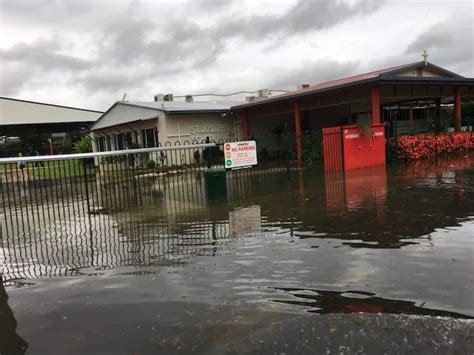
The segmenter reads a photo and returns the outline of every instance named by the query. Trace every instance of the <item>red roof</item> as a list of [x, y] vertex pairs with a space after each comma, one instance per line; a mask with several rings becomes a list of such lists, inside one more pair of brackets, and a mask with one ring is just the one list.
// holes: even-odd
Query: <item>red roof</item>
[[[386, 74], [395, 73], [403, 69], [424, 66], [424, 62], [416, 62], [414, 63], [406, 64], [383, 69], [344, 78], [329, 81], [313, 85], [306, 88], [292, 91], [267, 98], [253, 101], [233, 107], [237, 109], [256, 105], [274, 101], [278, 101], [304, 94], [316, 92], [321, 90], [325, 90], [351, 84], [354, 84], [379, 77]], [[428, 66], [438, 70], [441, 70], [451, 75], [459, 77], [459, 75], [450, 72], [440, 67], [438, 67], [428, 62]]]
[[295, 94], [303, 92], [324, 89], [356, 82], [377, 77], [384, 74], [413, 66], [415, 63], [403, 65], [382, 69], [366, 73], [339, 79], [329, 81], [309, 86], [308, 88], [297, 90], [282, 94], [276, 96], [281, 97], [288, 95]]

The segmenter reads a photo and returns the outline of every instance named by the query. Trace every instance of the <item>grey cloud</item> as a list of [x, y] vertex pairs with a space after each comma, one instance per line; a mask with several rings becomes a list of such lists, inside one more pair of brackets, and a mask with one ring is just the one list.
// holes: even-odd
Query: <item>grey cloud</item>
[[238, 2], [235, 0], [191, 0], [187, 2], [186, 6], [188, 9], [200, 11], [207, 13], [219, 12], [228, 8]]
[[135, 74], [131, 74], [125, 71], [116, 71], [112, 73], [108, 73], [105, 75], [99, 71], [84, 74], [77, 81], [89, 89], [96, 91], [107, 91], [114, 92], [114, 91], [136, 87], [145, 81], [150, 79], [148, 71], [144, 71], [139, 75]]
[[90, 63], [86, 60], [72, 56], [60, 53], [60, 48], [57, 41], [47, 40], [40, 40], [29, 44], [19, 43], [8, 49], [4, 49], [0, 50], [0, 59], [3, 61], [21, 63], [28, 67], [39, 68], [46, 71], [54, 71], [60, 69], [70, 71], [84, 70], [90, 67]]
[[385, 0], [360, 0], [352, 4], [331, 0], [310, 1], [312, 0], [299, 0], [286, 14], [280, 15], [261, 15], [244, 18], [228, 18], [215, 27], [213, 31], [217, 37], [240, 37], [249, 40], [258, 40], [263, 38], [272, 37], [279, 35], [293, 35], [331, 27], [358, 15], [369, 14], [379, 9], [385, 4]]
[[[119, 65], [131, 65], [139, 63], [150, 63], [164, 71], [187, 67], [204, 67], [212, 64], [217, 60], [219, 51], [225, 46], [223, 41], [213, 42], [206, 32], [192, 22], [168, 22], [163, 30], [155, 21], [141, 19], [131, 20], [126, 24], [115, 23], [107, 27], [102, 38], [102, 47], [99, 53], [101, 58]], [[161, 38], [156, 41], [151, 34], [162, 31]]]
[[359, 62], [345, 62], [341, 63], [333, 60], [319, 60], [314, 62], [309, 62], [299, 68], [289, 70], [286, 68], [282, 68], [281, 74], [275, 73], [273, 77], [273, 80], [268, 83], [268, 86], [273, 89], [296, 89], [297, 84], [315, 84], [330, 80], [337, 79], [358, 73]]
[[[278, 35], [293, 35], [332, 26], [353, 16], [372, 12], [382, 6], [383, 1], [373, 1], [369, 0], [359, 1], [352, 5], [347, 3], [328, 0], [318, 1], [300, 0], [285, 15], [277, 16], [256, 16], [237, 18], [225, 18], [212, 27], [202, 27], [191, 21], [171, 19], [164, 21], [157, 21], [140, 17], [128, 18], [126, 22], [121, 19], [110, 24], [105, 28], [102, 42], [104, 46], [101, 51], [101, 56], [117, 64], [132, 64], [144, 61], [153, 62], [158, 66], [175, 68], [181, 66], [191, 68], [204, 68], [216, 63], [220, 53], [226, 48], [227, 41], [233, 38], [240, 38], [254, 41]], [[164, 38], [157, 40], [150, 38], [150, 33], [159, 32]], [[200, 6], [209, 6], [213, 1], [203, 1]], [[230, 4], [223, 2], [226, 6]]]
[[18, 21], [23, 23], [32, 22], [52, 22], [54, 23], [63, 22], [71, 16], [77, 17], [78, 16], [89, 14], [97, 10], [97, 2], [92, 0], [2, 0], [0, 4], [0, 11], [6, 14], [11, 18], [14, 18]]
[[92, 67], [92, 62], [72, 56], [60, 53], [61, 49], [57, 41], [47, 40], [39, 40], [30, 44], [20, 43], [13, 46], [7, 49], [0, 49], [0, 61], [2, 64], [0, 68], [1, 85], [0, 87], [2, 95], [14, 95], [27, 84], [33, 80], [52, 73], [58, 77], [63, 78], [72, 73], [79, 73], [88, 70]]
[[471, 76], [474, 76], [474, 33], [473, 16], [460, 18], [455, 22], [443, 22], [432, 25], [418, 36], [414, 41], [409, 44], [404, 53], [405, 56], [416, 56], [417, 60], [421, 60], [420, 55], [425, 48], [429, 54], [428, 60], [436, 64], [448, 67], [455, 71], [464, 72]]
[[34, 70], [27, 66], [22, 65], [20, 66], [14, 63], [7, 63], [2, 65], [0, 71], [0, 95], [7, 96], [14, 95], [26, 85], [31, 77], [34, 75]]
[[405, 53], [417, 53], [421, 51], [419, 50], [435, 47], [440, 47], [449, 46], [453, 41], [453, 34], [449, 32], [447, 27], [445, 23], [439, 23], [432, 26], [427, 30], [425, 31], [406, 48]]
[[[103, 10], [105, 2], [79, 1], [37, 1], [32, 11], [31, 2], [1, 1], [1, 11], [26, 22], [34, 14], [32, 21], [63, 21], [75, 15], [83, 16], [81, 26], [92, 26], [84, 33], [95, 36], [94, 57], [85, 59], [65, 54], [62, 50], [67, 43], [60, 39], [38, 41], [31, 43], [21, 43], [7, 49], [0, 49], [1, 62], [13, 63], [21, 69], [8, 75], [2, 74], [2, 92], [14, 92], [27, 82], [33, 69], [37, 76], [45, 72], [60, 75], [71, 74], [71, 84], [78, 84], [90, 90], [107, 91], [122, 90], [122, 87], [139, 87], [146, 82], [189, 70], [204, 70], [217, 62], [219, 55], [227, 50], [227, 44], [233, 39], [256, 41], [275, 38], [291, 38], [296, 35], [331, 27], [356, 16], [370, 14], [383, 6], [384, 1], [362, 0], [351, 3], [329, 0], [300, 0], [283, 15], [220, 16], [218, 22], [211, 26], [201, 25], [192, 19], [193, 11], [223, 11], [239, 3], [234, 1], [201, 0], [186, 9], [186, 18], [168, 8], [157, 14], [147, 13], [143, 3], [131, 2], [114, 10], [110, 19], [96, 22], [96, 13]], [[344, 66], [318, 63], [278, 77], [272, 85], [287, 85], [291, 87], [313, 73], [314, 81], [319, 81], [348, 72]], [[136, 67], [141, 68], [141, 72], [136, 75]]]

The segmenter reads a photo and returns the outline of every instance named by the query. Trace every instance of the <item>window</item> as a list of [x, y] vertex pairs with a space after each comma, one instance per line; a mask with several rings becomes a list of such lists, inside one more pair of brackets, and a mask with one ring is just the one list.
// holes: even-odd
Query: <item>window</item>
[[110, 136], [108, 134], [106, 137], [107, 151], [112, 151], [112, 140]]
[[99, 136], [98, 141], [97, 147], [99, 152], [102, 152], [106, 150], [105, 143], [105, 137], [100, 137]]
[[146, 140], [146, 136], [145, 129], [142, 129], [141, 132], [141, 143], [143, 148], [146, 148], [147, 147]]
[[146, 137], [146, 147], [154, 147], [156, 146], [155, 135], [155, 129], [153, 128], [149, 128], [151, 129], [146, 129], [145, 133]]
[[120, 133], [115, 135], [116, 147], [117, 150], [124, 150], [125, 148], [125, 138], [123, 133]]
[[133, 142], [132, 136], [132, 132], [127, 132], [125, 135], [125, 144], [127, 149], [128, 149], [132, 146]]

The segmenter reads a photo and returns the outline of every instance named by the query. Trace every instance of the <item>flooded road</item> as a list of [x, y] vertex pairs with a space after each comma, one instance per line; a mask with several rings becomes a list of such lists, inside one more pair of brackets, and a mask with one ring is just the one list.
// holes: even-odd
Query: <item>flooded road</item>
[[31, 205], [14, 212], [4, 211], [1, 228], [2, 240], [0, 259], [3, 269], [3, 285], [0, 291], [0, 352], [41, 354], [92, 353], [128, 354], [189, 352], [208, 353], [237, 352], [292, 353], [296, 352], [377, 353], [395, 353], [415, 351], [442, 353], [472, 353], [474, 337], [474, 159], [472, 155], [430, 162], [327, 175], [315, 168], [293, 171], [289, 178], [284, 170], [263, 174], [237, 174], [229, 180], [227, 198], [210, 200], [202, 193], [202, 181], [187, 182], [195, 185], [191, 195], [175, 193], [162, 196], [152, 203], [114, 211], [109, 208], [86, 214], [52, 200], [48, 207], [53, 218], [46, 218]]

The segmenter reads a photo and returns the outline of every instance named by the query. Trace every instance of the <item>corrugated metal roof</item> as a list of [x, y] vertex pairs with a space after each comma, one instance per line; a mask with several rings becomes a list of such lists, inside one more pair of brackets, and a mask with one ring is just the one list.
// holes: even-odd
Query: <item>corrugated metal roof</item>
[[191, 111], [193, 112], [198, 111], [225, 111], [230, 109], [231, 107], [243, 103], [240, 101], [194, 101], [190, 102], [180, 101], [154, 101], [150, 102], [126, 102], [126, 104], [143, 107], [151, 108], [156, 109], [167, 112], [180, 111], [178, 112]]
[[[355, 85], [360, 83], [369, 82], [379, 78], [391, 75], [410, 68], [425, 67], [424, 62], [416, 62], [414, 63], [406, 64], [378, 70], [366, 73], [348, 77], [329, 81], [309, 86], [309, 87], [270, 97], [271, 98], [261, 99], [256, 101], [243, 104], [232, 107], [233, 109], [237, 109], [264, 104], [276, 101], [279, 101], [291, 98], [316, 93], [320, 91], [326, 91], [350, 85]], [[443, 72], [447, 75], [457, 78], [463, 78], [463, 77], [438, 66], [428, 63], [427, 67]], [[410, 79], [419, 79], [421, 78], [414, 77]]]
[[193, 114], [216, 113], [224, 113], [230, 110], [231, 106], [241, 103], [240, 101], [200, 101], [186, 102], [174, 101], [166, 102], [162, 101], [140, 102], [134, 102], [122, 101], [116, 103], [108, 109], [90, 129], [92, 131], [125, 124], [133, 122], [146, 120], [158, 117], [161, 114]]
[[95, 130], [102, 129], [110, 127], [122, 125], [133, 122], [140, 121], [148, 120], [157, 117], [162, 111], [156, 109], [133, 105], [126, 104], [121, 102], [117, 102], [98, 119], [90, 128], [90, 130]]

